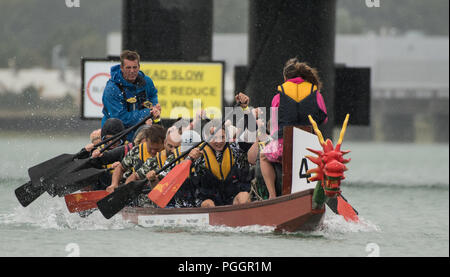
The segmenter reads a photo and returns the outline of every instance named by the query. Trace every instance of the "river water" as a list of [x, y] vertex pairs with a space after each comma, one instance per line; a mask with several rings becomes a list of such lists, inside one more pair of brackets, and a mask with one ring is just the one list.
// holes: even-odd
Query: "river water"
[[380, 256], [384, 257], [411, 256], [449, 256], [449, 144], [431, 144], [367, 143], [344, 141], [343, 148], [353, 151], [346, 156], [351, 158], [342, 187], [343, 195], [358, 210], [361, 222], [351, 223], [327, 210], [323, 227], [317, 231], [276, 234], [272, 228], [257, 226], [241, 228], [215, 227], [171, 227], [143, 228], [122, 220], [118, 215], [107, 221], [98, 211], [85, 218], [68, 212], [63, 198], [52, 198], [46, 193], [26, 208], [21, 207], [14, 194], [15, 189], [29, 180], [27, 172], [29, 167], [63, 153], [76, 153], [88, 141], [87, 137], [37, 135], [32, 137], [14, 134], [0, 134], [0, 256], [49, 256], [53, 257], [76, 256], [88, 257], [93, 256], [243, 257], [330, 257], [334, 256], [349, 257]]

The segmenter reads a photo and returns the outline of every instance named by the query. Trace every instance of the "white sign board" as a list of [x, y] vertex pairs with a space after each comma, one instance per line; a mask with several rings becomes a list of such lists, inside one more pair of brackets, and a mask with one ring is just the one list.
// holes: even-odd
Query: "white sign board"
[[115, 65], [119, 63], [118, 61], [107, 61], [101, 60], [97, 61], [94, 60], [90, 61], [85, 61], [83, 64], [82, 89], [83, 87], [82, 100], [82, 118], [95, 119], [103, 117], [102, 110], [103, 106], [102, 102], [102, 98], [103, 92], [107, 82], [110, 78], [110, 68]]
[[316, 150], [323, 150], [316, 135], [294, 127], [293, 130], [292, 170], [292, 182], [291, 193], [302, 191], [316, 187], [316, 182], [312, 182], [307, 179], [312, 176], [305, 174], [309, 170], [318, 166], [306, 158], [307, 155], [311, 156], [315, 156], [317, 155], [311, 152], [306, 149], [307, 147]]

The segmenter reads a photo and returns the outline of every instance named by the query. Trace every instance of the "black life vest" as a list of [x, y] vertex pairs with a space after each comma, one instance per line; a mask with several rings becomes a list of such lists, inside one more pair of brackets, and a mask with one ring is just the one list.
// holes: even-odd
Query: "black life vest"
[[128, 112], [129, 111], [140, 110], [146, 108], [150, 108], [152, 107], [152, 103], [147, 99], [147, 93], [146, 95], [145, 85], [146, 83], [144, 78], [140, 76], [138, 76], [136, 80], [136, 87], [141, 88], [143, 87], [144, 89], [136, 95], [131, 97], [128, 97], [126, 92], [124, 88], [121, 83], [116, 83], [116, 84], [122, 93], [122, 95]]

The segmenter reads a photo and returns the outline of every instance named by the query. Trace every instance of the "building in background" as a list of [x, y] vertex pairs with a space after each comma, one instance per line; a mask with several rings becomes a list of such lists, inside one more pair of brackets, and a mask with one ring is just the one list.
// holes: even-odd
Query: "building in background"
[[348, 135], [362, 139], [372, 139], [380, 141], [443, 142], [449, 142], [448, 134], [449, 130], [448, 118], [449, 114], [449, 42], [448, 37], [441, 37], [425, 36], [419, 33], [410, 33], [403, 36], [347, 35], [337, 35], [336, 40], [336, 52], [335, 59], [336, 63], [354, 67], [371, 67], [371, 126], [350, 128]]
[[26, 89], [33, 86], [39, 93], [39, 97], [51, 100], [62, 98], [69, 95], [75, 99], [75, 100], [80, 98], [79, 92], [80, 84], [80, 74], [78, 70], [66, 69], [63, 74], [58, 69], [51, 69], [35, 68], [16, 70], [13, 68], [0, 69], [0, 94], [3, 94], [7, 92], [20, 94]]

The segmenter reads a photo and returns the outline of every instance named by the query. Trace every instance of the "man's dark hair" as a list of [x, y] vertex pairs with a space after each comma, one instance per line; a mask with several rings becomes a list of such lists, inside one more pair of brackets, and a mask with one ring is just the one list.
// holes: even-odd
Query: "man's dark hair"
[[145, 131], [145, 136], [147, 140], [149, 140], [154, 143], [164, 143], [164, 142], [166, 135], [166, 130], [162, 126], [158, 124], [153, 124], [155, 125], [152, 125], [148, 128], [143, 130], [144, 133]]
[[125, 59], [132, 61], [133, 61], [137, 60], [139, 64], [140, 62], [140, 57], [138, 53], [135, 51], [125, 50], [121, 52], [120, 59], [122, 67], [124, 64], [124, 62]]
[[103, 141], [107, 135], [115, 135], [123, 131], [125, 128], [122, 121], [120, 119], [114, 118], [109, 118], [104, 124], [101, 130], [101, 137]]

